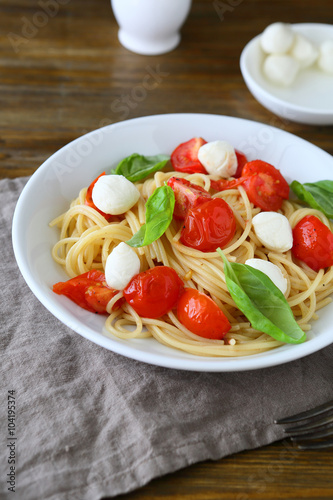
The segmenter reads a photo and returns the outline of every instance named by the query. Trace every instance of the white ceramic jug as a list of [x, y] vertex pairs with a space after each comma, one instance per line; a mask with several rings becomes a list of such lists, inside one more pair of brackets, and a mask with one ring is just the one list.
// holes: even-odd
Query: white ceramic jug
[[179, 44], [181, 36], [179, 30], [187, 18], [191, 5], [191, 0], [111, 0], [112, 8], [119, 27], [118, 37], [121, 44], [128, 49], [139, 54], [152, 55], [165, 53], [171, 51]]

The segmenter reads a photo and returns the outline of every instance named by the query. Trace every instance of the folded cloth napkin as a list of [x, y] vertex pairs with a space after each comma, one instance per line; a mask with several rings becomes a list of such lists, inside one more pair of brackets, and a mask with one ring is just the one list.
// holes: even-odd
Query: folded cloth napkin
[[303, 359], [272, 368], [236, 373], [199, 373], [168, 369], [131, 360], [104, 349], [83, 338], [62, 324], [41, 305], [26, 285], [15, 262], [11, 241], [11, 221], [16, 202], [27, 178], [0, 181], [1, 205], [0, 223], [1, 309], [1, 389], [0, 420], [2, 428], [0, 495], [1, 499], [37, 500], [94, 500], [118, 495], [138, 488], [154, 478], [203, 460], [220, 458], [240, 451], [265, 445], [283, 437], [283, 431], [273, 423], [274, 418], [309, 408], [333, 398], [333, 345]]

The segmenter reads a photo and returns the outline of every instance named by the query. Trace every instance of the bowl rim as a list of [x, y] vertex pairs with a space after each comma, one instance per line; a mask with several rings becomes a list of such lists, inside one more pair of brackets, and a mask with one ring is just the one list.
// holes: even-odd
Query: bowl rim
[[[332, 124], [333, 122], [333, 108], [328, 110], [317, 110], [304, 106], [297, 105], [276, 96], [260, 85], [257, 80], [253, 77], [248, 68], [247, 59], [250, 52], [254, 45], [258, 43], [261, 33], [253, 38], [246, 44], [241, 53], [240, 60], [240, 67], [242, 74], [247, 86], [251, 86], [259, 93], [268, 100], [274, 104], [286, 107], [292, 111], [305, 115], [328, 117], [332, 116]], [[333, 25], [321, 23], [296, 23], [290, 25], [297, 29], [300, 28], [307, 28], [324, 27], [332, 30], [332, 40], [333, 38]]]
[[274, 129], [279, 134], [292, 137], [297, 143], [310, 145], [312, 149], [316, 150], [326, 157], [331, 157], [326, 151], [294, 134], [270, 125], [239, 117], [232, 117], [224, 115], [204, 113], [168, 113], [134, 118], [120, 122], [116, 122], [110, 125], [94, 130], [75, 139], [53, 153], [50, 157], [46, 159], [30, 178], [23, 189], [16, 205], [13, 220], [12, 238], [14, 251], [18, 266], [27, 284], [39, 301], [59, 321], [90, 341], [113, 352], [135, 360], [169, 368], [200, 372], [235, 372], [266, 368], [287, 363], [314, 353], [331, 344], [331, 338], [328, 342], [326, 337], [316, 337], [303, 344], [299, 344], [296, 349], [274, 351], [273, 359], [269, 354], [269, 357], [257, 355], [241, 357], [219, 358], [209, 356], [192, 359], [179, 358], [135, 349], [130, 344], [126, 345], [115, 343], [110, 348], [110, 338], [98, 333], [87, 324], [82, 327], [81, 323], [71, 317], [71, 312], [51, 301], [44, 295], [40, 285], [38, 285], [28, 262], [24, 247], [20, 244], [23, 238], [18, 223], [26, 201], [29, 197], [29, 190], [46, 172], [51, 165], [53, 160], [63, 152], [72, 148], [78, 143], [97, 131], [106, 131], [125, 127], [129, 124], [138, 124], [153, 120], [157, 121], [168, 119], [192, 120], [196, 118], [211, 120], [217, 120], [221, 119], [237, 122], [244, 122]]

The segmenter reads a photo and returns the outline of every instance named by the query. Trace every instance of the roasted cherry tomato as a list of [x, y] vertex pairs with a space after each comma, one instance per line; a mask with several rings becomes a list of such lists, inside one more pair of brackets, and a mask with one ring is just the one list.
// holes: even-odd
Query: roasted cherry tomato
[[211, 180], [211, 188], [218, 192], [221, 191], [226, 190], [233, 189], [240, 185], [244, 183], [246, 178], [242, 177], [235, 179], [227, 179]]
[[324, 268], [329, 267], [333, 265], [333, 235], [329, 228], [318, 218], [312, 215], [304, 217], [293, 229], [293, 241], [292, 254], [298, 259], [306, 263], [309, 267], [315, 271]]
[[200, 173], [207, 174], [206, 170], [198, 159], [198, 154], [199, 148], [203, 145], [207, 143], [203, 138], [194, 138], [181, 144], [175, 149], [171, 155], [171, 162], [174, 170], [187, 173]]
[[98, 179], [106, 173], [104, 172], [96, 178], [90, 185], [87, 190], [85, 201], [85, 204], [93, 208], [103, 216], [104, 216], [107, 221], [111, 220], [113, 216], [105, 213], [96, 207], [92, 199], [92, 194], [93, 188]]
[[278, 169], [266, 162], [259, 160], [255, 160], [244, 164], [242, 171], [242, 176], [236, 179], [212, 181], [212, 188], [217, 191], [232, 189], [242, 184], [246, 191], [249, 199], [254, 205], [266, 211], [276, 211], [280, 209], [282, 205], [283, 199], [288, 199], [289, 195], [289, 185]]
[[248, 162], [247, 157], [242, 152], [235, 149], [235, 152], [237, 159], [238, 164], [236, 172], [234, 175], [235, 178], [237, 178], [241, 177], [244, 165]]
[[245, 179], [243, 185], [246, 192], [250, 201], [255, 206], [260, 208], [264, 211], [277, 211], [282, 207], [283, 197], [277, 194], [275, 187], [276, 187], [274, 179], [270, 175], [263, 173], [259, 173]]
[[[106, 307], [111, 298], [119, 292], [107, 286], [104, 273], [97, 270], [92, 270], [69, 280], [65, 282], [58, 282], [53, 287], [53, 291], [59, 295], [65, 295], [78, 305], [83, 308], [89, 311], [101, 314], [107, 314]], [[113, 307], [113, 309], [117, 309], [124, 300], [119, 299]]]
[[249, 162], [243, 167], [242, 178], [245, 178], [243, 185], [247, 193], [249, 200], [256, 206], [266, 211], [278, 211], [282, 205], [283, 199], [288, 199], [289, 195], [289, 185], [280, 172], [280, 171], [270, 164], [260, 160], [256, 160]]
[[133, 308], [139, 316], [149, 318], [158, 318], [169, 312], [173, 308], [175, 307], [184, 287], [182, 280], [180, 279], [175, 270], [167, 266], [157, 266], [135, 276], [129, 283], [123, 291], [125, 299]]
[[211, 339], [223, 339], [226, 333], [230, 330], [231, 326], [229, 321], [223, 312], [211, 298], [195, 289], [190, 288], [186, 288], [184, 292], [179, 299], [177, 309], [177, 316], [180, 322], [189, 330], [199, 336]]
[[278, 169], [277, 169], [272, 165], [268, 163], [261, 160], [255, 160], [246, 163], [243, 168], [242, 173], [242, 177], [249, 177], [254, 175], [265, 174], [270, 176], [273, 180], [272, 185], [276, 194], [284, 199], [288, 199], [290, 190], [289, 186], [287, 182]]
[[213, 198], [195, 208], [188, 211], [181, 234], [180, 241], [186, 246], [200, 250], [204, 252], [213, 252], [219, 247], [223, 248], [234, 236], [236, 229], [236, 221], [232, 210], [228, 204], [220, 198]]
[[173, 190], [175, 195], [175, 206], [173, 216], [177, 219], [183, 220], [187, 214], [188, 210], [194, 208], [199, 205], [211, 198], [211, 196], [206, 190], [199, 186], [192, 183], [185, 179], [175, 177], [171, 177], [167, 183]]

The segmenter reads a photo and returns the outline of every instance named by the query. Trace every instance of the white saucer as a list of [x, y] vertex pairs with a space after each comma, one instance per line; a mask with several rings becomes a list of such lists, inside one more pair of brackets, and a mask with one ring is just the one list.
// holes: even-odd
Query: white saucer
[[[246, 45], [241, 55], [240, 62], [241, 71], [246, 84], [253, 96], [266, 108], [287, 121], [316, 125], [333, 125], [333, 76], [323, 72], [315, 64], [309, 68], [301, 70], [291, 87], [282, 87], [275, 85], [267, 80], [262, 73], [261, 67], [265, 56], [260, 46], [259, 40], [261, 35], [258, 35]], [[333, 25], [309, 23], [305, 24], [292, 24], [293, 29], [298, 33], [306, 37], [318, 46], [322, 42], [328, 39], [333, 40]]]

